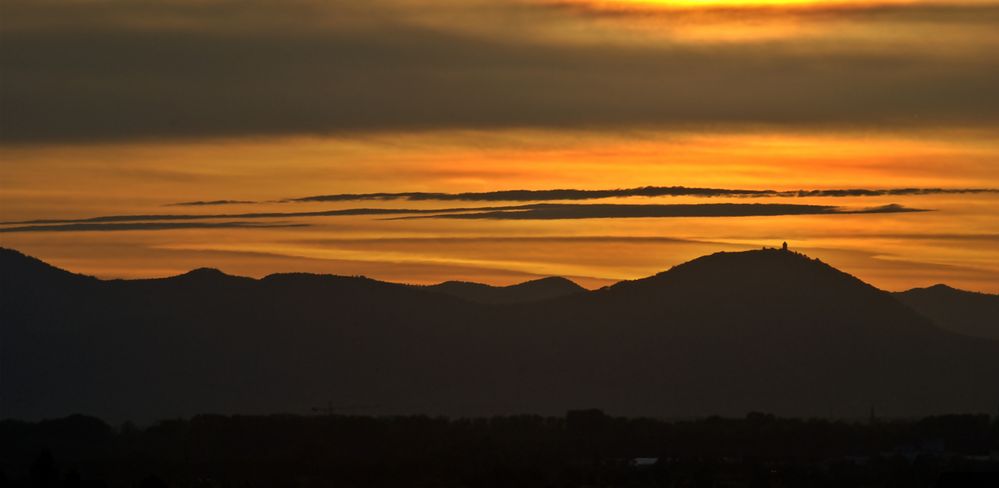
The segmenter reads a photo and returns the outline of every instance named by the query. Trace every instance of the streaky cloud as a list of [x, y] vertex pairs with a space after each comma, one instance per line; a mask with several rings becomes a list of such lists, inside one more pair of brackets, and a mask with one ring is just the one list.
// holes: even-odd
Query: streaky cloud
[[580, 200], [635, 196], [756, 196], [769, 196], [770, 191], [716, 189], [712, 188], [696, 188], [677, 186], [667, 187], [647, 186], [626, 189], [589, 190], [575, 189], [529, 190], [503, 190], [484, 192], [443, 193], [439, 192], [411, 192], [320, 195], [289, 199], [288, 202], [329, 202], [363, 200], [455, 201], [534, 201], [557, 200]]
[[167, 222], [164, 226], [190, 221], [221, 219], [261, 219], [350, 216], [387, 216], [385, 220], [420, 218], [486, 219], [549, 219], [602, 218], [724, 216], [729, 217], [825, 214], [926, 212], [896, 204], [856, 209], [849, 209], [836, 206], [791, 204], [749, 204], [719, 203], [710, 204], [536, 204], [505, 206], [465, 207], [430, 209], [405, 209], [361, 208], [303, 212], [236, 213], [224, 214], [159, 214], [102, 216], [80, 219], [47, 219], [0, 223], [1, 226], [15, 225], [19, 227], [0, 227], [5, 232], [28, 229], [34, 226], [52, 228], [69, 224], [92, 224], [93, 229], [100, 230], [98, 224]]
[[435, 245], [451, 243], [471, 244], [488, 243], [617, 243], [627, 242], [725, 244], [719, 241], [663, 236], [639, 236], [589, 235], [567, 236], [547, 236], [516, 235], [512, 236], [449, 236], [419, 237], [385, 237], [363, 238], [335, 238], [305, 239], [294, 242], [312, 245], [328, 245], [351, 244], [360, 245], [383, 244], [416, 244]]
[[951, 233], [852, 233], [850, 237], [867, 238], [882, 238], [912, 240], [933, 241], [953, 241], [976, 242], [999, 242], [999, 234], [973, 234]]
[[583, 200], [623, 197], [650, 197], [673, 196], [712, 197], [851, 197], [874, 196], [897, 196], [950, 194], [999, 193], [999, 189], [985, 188], [906, 188], [884, 189], [834, 189], [794, 190], [790, 191], [710, 188], [675, 186], [645, 186], [633, 188], [593, 190], [570, 189], [530, 190], [505, 190], [482, 192], [445, 193], [441, 192], [351, 193], [310, 196], [283, 200], [287, 202], [333, 202], [375, 200], [382, 201], [400, 200], [415, 201], [528, 201]]
[[226, 219], [235, 218], [244, 219], [322, 217], [373, 215], [416, 214], [430, 213], [517, 209], [516, 205], [487, 207], [454, 208], [436, 209], [407, 209], [363, 208], [341, 209], [318, 211], [294, 212], [265, 212], [210, 214], [150, 214], [114, 215], [77, 219], [43, 219], [19, 221], [0, 222], [0, 225], [38, 225], [84, 223], [142, 222], [149, 221], [180, 221]]
[[900, 188], [896, 189], [836, 189], [814, 190], [803, 190], [779, 192], [775, 192], [774, 196], [815, 197], [847, 197], [870, 196], [901, 196], [947, 194], [970, 194], [999, 193], [999, 189], [991, 188]]
[[925, 212], [930, 210], [905, 207], [898, 204], [853, 209], [836, 206], [787, 204], [748, 204], [720, 203], [715, 204], [546, 204], [526, 205], [516, 209], [461, 213], [442, 213], [425, 216], [398, 217], [394, 219], [443, 218], [448, 219], [527, 220], [555, 220], [609, 218], [659, 218], [682, 217], [736, 217], [802, 215], [830, 215]]
[[171, 230], [186, 229], [252, 229], [308, 227], [310, 224], [292, 223], [262, 223], [240, 222], [115, 222], [111, 223], [74, 223], [47, 225], [33, 225], [10, 227], [0, 227], [0, 233], [51, 232], [71, 232], [94, 231], [104, 232], [115, 231]]
[[242, 200], [214, 200], [210, 201], [196, 201], [180, 202], [167, 204], [164, 206], [173, 207], [179, 207], [190, 206], [194, 207], [203, 206], [217, 206], [226, 205], [249, 204], [255, 204], [261, 202]]

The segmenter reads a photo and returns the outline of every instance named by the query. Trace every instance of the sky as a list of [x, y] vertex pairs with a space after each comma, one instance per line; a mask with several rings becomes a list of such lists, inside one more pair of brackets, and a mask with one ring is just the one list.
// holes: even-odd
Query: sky
[[342, 0], [0, 0], [0, 246], [14, 248], [66, 269], [107, 278], [163, 277], [206, 266], [249, 277], [291, 271], [360, 275], [410, 284], [462, 280], [504, 285], [555, 274], [591, 288], [650, 275], [703, 254], [788, 245], [887, 290], [942, 284], [999, 294], [999, 89], [999, 0], [755, 0]]

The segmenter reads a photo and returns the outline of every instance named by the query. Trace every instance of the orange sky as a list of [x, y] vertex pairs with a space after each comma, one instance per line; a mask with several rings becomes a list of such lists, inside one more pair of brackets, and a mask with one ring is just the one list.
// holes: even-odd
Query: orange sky
[[[210, 143], [101, 145], [6, 148], [0, 153], [5, 161], [2, 214], [3, 221], [129, 214], [289, 211], [379, 206], [443, 208], [456, 206], [455, 202], [264, 203], [178, 210], [165, 204], [195, 200], [273, 200], [317, 194], [410, 191], [475, 191], [564, 188], [597, 189], [651, 185], [763, 189], [925, 187], [999, 187], [995, 161], [999, 148], [987, 136], [971, 133], [904, 135], [892, 134], [827, 135], [756, 133], [637, 133], [610, 135], [579, 132], [516, 132], [397, 134], [363, 137], [214, 141]], [[571, 276], [590, 286], [649, 275], [704, 253], [775, 245], [786, 238], [798, 249], [824, 259], [881, 287], [899, 289], [942, 281], [967, 288], [999, 292], [999, 225], [994, 217], [999, 194], [815, 198], [771, 198], [765, 202], [810, 203], [860, 207], [897, 203], [936, 211], [913, 214], [489, 222], [437, 220], [394, 221], [369, 216], [296, 219], [310, 227], [292, 228], [0, 234], [4, 246], [16, 248], [74, 270], [109, 277], [165, 276], [207, 264], [254, 277], [290, 269], [367, 275], [390, 280], [426, 283], [458, 278], [504, 284], [552, 274]], [[609, 202], [650, 203], [704, 203], [706, 199], [690, 197], [633, 197]], [[462, 203], [457, 206], [487, 206], [493, 203]], [[711, 198], [712, 203], [740, 199]]]
[[[705, 253], [780, 245], [781, 241], [889, 290], [940, 283], [999, 294], [999, 193], [753, 199], [752, 203], [827, 205], [856, 209], [896, 204], [929, 212], [737, 217], [678, 217], [538, 220], [390, 219], [383, 216], [275, 217], [237, 226], [141, 230], [11, 231], [18, 221], [139, 214], [289, 212], [372, 207], [421, 209], [522, 204], [526, 202], [362, 201], [275, 203], [282, 199], [338, 193], [471, 192], [523, 189], [603, 189], [668, 186], [761, 190], [927, 188], [999, 188], [999, 107], [993, 86], [999, 81], [999, 2], [854, 1], [489, 1], [373, 0], [365, 5], [309, 1], [193, 2], [158, 0], [142, 3], [108, 0], [98, 9], [85, 2], [1, 0], [8, 20], [0, 27], [0, 68], [5, 74], [0, 101], [0, 243], [69, 269], [105, 277], [167, 276], [205, 265], [254, 277], [284, 270], [360, 274], [393, 281], [428, 283], [457, 279], [507, 284], [540, 276], [565, 275], [591, 287], [649, 275]], [[745, 197], [621, 197], [585, 203], [665, 204], [746, 203]], [[165, 206], [195, 200], [236, 200], [257, 202], [196, 208]]]

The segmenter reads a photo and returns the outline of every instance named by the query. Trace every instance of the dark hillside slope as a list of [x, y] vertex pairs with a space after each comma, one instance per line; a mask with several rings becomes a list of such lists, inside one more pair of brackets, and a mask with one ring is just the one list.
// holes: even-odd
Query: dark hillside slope
[[[621, 410], [634, 403], [685, 412], [725, 412], [738, 406], [788, 414], [855, 416], [874, 408], [891, 415], [910, 415], [922, 412], [984, 410], [999, 397], [999, 386], [990, 383], [999, 373], [996, 345], [946, 333], [889, 295], [825, 264], [792, 252], [764, 250], [704, 256], [649, 278], [622, 283], [586, 296], [573, 297], [562, 302], [559, 319], [565, 326], [562, 356], [570, 357], [577, 351], [588, 351], [572, 369], [589, 369], [593, 379], [613, 370], [605, 379], [611, 392], [607, 396], [621, 399]], [[600, 357], [599, 366], [590, 365], [588, 357]]]
[[916, 311], [930, 319], [940, 327], [950, 331], [970, 336], [986, 338], [999, 341], [999, 295], [971, 292], [955, 289], [945, 285], [939, 284], [926, 288], [918, 288], [892, 294], [898, 299]]

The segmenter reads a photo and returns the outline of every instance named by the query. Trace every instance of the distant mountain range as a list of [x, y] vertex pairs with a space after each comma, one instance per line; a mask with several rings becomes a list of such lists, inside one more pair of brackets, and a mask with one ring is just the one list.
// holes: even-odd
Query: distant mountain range
[[971, 336], [999, 340], [999, 295], [972, 292], [955, 289], [945, 285], [940, 284], [925, 288], [918, 288], [893, 294], [900, 300], [916, 311], [929, 318], [942, 328], [955, 332]]
[[754, 409], [783, 415], [857, 417], [873, 409], [885, 416], [911, 416], [945, 412], [992, 412], [999, 404], [999, 343], [996, 339], [996, 297], [937, 287], [891, 295], [821, 262], [793, 252], [765, 250], [707, 255], [651, 277], [590, 291], [557, 277], [506, 287], [454, 282], [424, 287], [386, 283], [364, 278], [303, 274], [277, 274], [258, 279], [231, 276], [208, 268], [170, 278], [145, 280], [101, 280], [64, 271], [13, 250], [0, 251], [0, 417], [35, 419], [83, 412], [112, 420], [147, 420], [209, 412], [240, 413], [307, 412], [317, 405], [348, 413], [480, 415], [511, 413], [559, 414], [570, 408], [598, 407], [617, 415], [673, 416], [742, 415]]
[[509, 286], [501, 287], [469, 282], [451, 281], [425, 287], [425, 289], [449, 295], [473, 302], [485, 304], [508, 304], [541, 301], [586, 292], [586, 289], [568, 279], [560, 277], [549, 277]]

